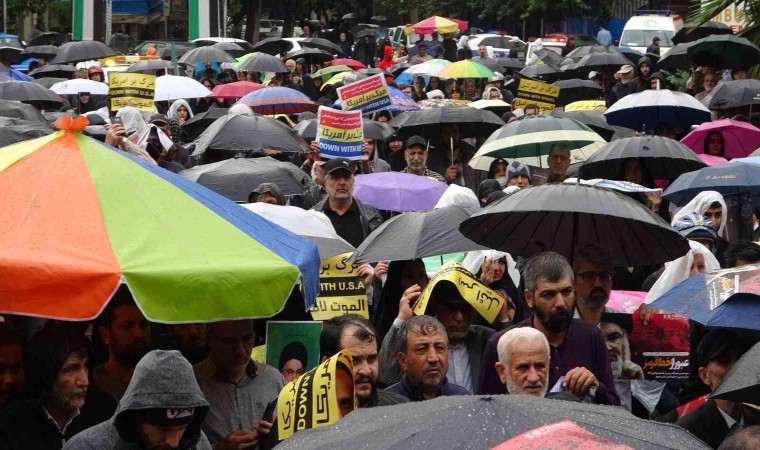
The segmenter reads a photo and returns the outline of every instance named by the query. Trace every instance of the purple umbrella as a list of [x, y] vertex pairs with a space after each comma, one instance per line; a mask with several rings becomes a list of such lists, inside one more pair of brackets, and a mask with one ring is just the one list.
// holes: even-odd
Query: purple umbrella
[[355, 176], [354, 196], [360, 200], [368, 203], [380, 209], [397, 212], [418, 211], [425, 211], [432, 210], [447, 188], [446, 184], [424, 176], [395, 172], [387, 172]]

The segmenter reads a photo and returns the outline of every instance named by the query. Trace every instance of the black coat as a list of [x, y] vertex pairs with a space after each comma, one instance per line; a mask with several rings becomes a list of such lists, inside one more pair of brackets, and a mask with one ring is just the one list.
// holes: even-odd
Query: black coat
[[[729, 429], [714, 400], [709, 399], [701, 406], [692, 412], [679, 419], [676, 424], [682, 427], [700, 439], [713, 448], [718, 448], [723, 441], [729, 434]], [[749, 407], [743, 406], [743, 412], [744, 426], [760, 425], [760, 412]]]

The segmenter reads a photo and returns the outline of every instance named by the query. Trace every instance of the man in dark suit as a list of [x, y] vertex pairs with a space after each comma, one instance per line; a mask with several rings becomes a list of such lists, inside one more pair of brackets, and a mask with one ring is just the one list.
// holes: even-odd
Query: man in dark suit
[[[737, 402], [719, 399], [708, 399], [704, 404], [692, 412], [679, 419], [676, 423], [684, 428], [713, 448], [718, 448], [723, 441], [730, 433], [747, 426], [760, 425], [760, 412]], [[718, 387], [727, 373], [740, 357], [747, 347], [730, 332], [724, 329], [710, 331], [704, 337], [697, 348], [697, 357], [699, 366], [698, 373], [703, 382], [713, 391]]]

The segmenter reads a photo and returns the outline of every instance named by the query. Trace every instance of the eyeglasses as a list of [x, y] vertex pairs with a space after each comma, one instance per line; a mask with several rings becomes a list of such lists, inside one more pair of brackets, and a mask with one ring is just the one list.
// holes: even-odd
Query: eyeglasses
[[583, 281], [588, 283], [593, 282], [598, 278], [602, 282], [609, 282], [612, 278], [612, 273], [609, 271], [597, 272], [591, 271], [587, 271], [589, 272], [585, 272], [577, 274], [574, 276], [581, 278]]

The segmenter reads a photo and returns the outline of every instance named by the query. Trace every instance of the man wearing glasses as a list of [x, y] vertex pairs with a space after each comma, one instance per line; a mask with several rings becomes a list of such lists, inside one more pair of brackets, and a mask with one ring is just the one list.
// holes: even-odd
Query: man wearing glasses
[[576, 309], [574, 317], [583, 319], [598, 326], [609, 298], [612, 286], [612, 261], [608, 250], [597, 244], [589, 244], [578, 249], [573, 265], [576, 299]]

